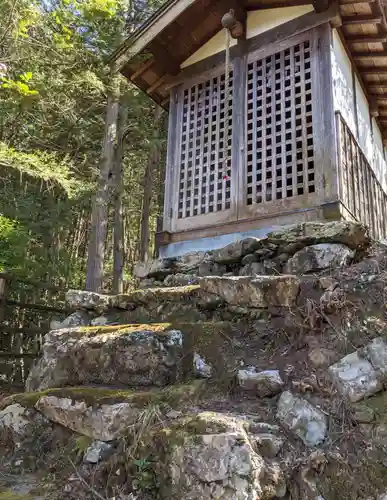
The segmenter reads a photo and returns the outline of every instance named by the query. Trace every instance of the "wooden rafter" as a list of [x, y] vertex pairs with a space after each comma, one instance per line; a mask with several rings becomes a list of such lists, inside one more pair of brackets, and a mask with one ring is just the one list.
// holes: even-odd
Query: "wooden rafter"
[[387, 41], [387, 34], [385, 35], [381, 35], [364, 34], [360, 35], [351, 35], [346, 37], [347, 42], [352, 43], [350, 44], [359, 43], [383, 43]]
[[361, 52], [353, 52], [353, 57], [355, 60], [366, 59], [378, 59], [382, 58], [383, 59], [387, 58], [387, 53], [386, 49], [381, 51], [377, 51]]
[[348, 25], [363, 24], [381, 24], [382, 22], [382, 16], [364, 15], [354, 15], [352, 16], [347, 16], [343, 17], [343, 24], [344, 26]]
[[369, 4], [374, 3], [377, 1], [375, 0], [351, 0], [347, 1], [343, 1], [342, 0], [341, 5], [347, 5], [364, 4]]
[[150, 60], [144, 62], [131, 76], [131, 80], [133, 81], [137, 78], [141, 76], [154, 62], [154, 60], [152, 59], [148, 59]]

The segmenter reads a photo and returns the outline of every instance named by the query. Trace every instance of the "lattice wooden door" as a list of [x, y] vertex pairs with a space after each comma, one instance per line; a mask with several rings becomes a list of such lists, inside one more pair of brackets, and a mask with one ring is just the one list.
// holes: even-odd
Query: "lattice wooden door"
[[309, 39], [259, 60], [249, 60], [247, 72], [246, 121], [246, 139], [245, 211], [244, 216], [259, 212], [268, 214], [298, 205], [316, 191], [312, 115], [311, 41]]
[[210, 78], [203, 83], [197, 83], [181, 90], [180, 103], [180, 143], [177, 158], [178, 191], [177, 195], [178, 201], [177, 211], [173, 215], [173, 230], [182, 230], [217, 223], [228, 220], [234, 211], [231, 194], [231, 185], [233, 181], [231, 173], [232, 135], [232, 71], [230, 77], [229, 110], [229, 118], [227, 135], [225, 129], [225, 78], [224, 73]]

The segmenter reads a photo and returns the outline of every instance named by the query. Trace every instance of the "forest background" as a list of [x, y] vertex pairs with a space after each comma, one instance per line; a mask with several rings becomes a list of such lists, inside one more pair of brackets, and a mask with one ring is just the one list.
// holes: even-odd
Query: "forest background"
[[121, 291], [131, 284], [134, 261], [152, 257], [154, 251], [153, 242], [158, 218], [162, 212], [165, 159], [166, 116], [151, 100], [109, 67], [108, 58], [117, 46], [160, 6], [160, 0], [0, 0], [0, 271], [8, 271], [21, 277], [47, 282], [66, 288], [86, 288], [98, 291]]

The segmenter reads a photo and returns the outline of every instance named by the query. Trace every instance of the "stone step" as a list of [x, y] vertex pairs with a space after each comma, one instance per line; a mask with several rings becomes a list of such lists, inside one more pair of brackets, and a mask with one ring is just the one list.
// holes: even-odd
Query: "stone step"
[[[178, 383], [187, 378], [202, 378], [227, 381], [233, 379], [237, 370], [257, 364], [255, 352], [259, 352], [261, 345], [261, 338], [265, 338], [266, 323], [238, 323], [209, 321], [211, 322], [187, 323], [179, 322], [158, 324], [104, 326], [100, 327], [78, 327], [51, 331], [45, 337], [42, 349], [42, 356], [31, 370], [25, 387], [29, 392], [68, 386], [96, 384], [103, 385], [120, 385], [124, 387], [135, 387], [164, 386]], [[268, 367], [267, 360], [262, 360], [263, 364], [257, 367], [262, 370]]]
[[29, 433], [28, 425], [35, 426], [39, 415], [50, 421], [61, 425], [73, 431], [96, 440], [105, 441], [110, 441], [120, 436], [124, 430], [135, 423], [144, 409], [157, 405], [166, 409], [180, 408], [186, 404], [193, 405], [205, 389], [204, 381], [195, 381], [190, 384], [179, 385], [162, 389], [153, 388], [148, 390], [137, 391], [98, 386], [94, 387], [88, 386], [57, 388], [28, 393], [16, 394], [4, 400], [0, 409], [0, 428], [11, 425], [20, 437]]
[[[238, 304], [239, 301], [235, 299], [235, 294], [246, 289], [250, 292], [254, 289], [254, 295], [258, 294], [263, 297], [257, 301], [253, 296], [250, 301], [248, 292], [243, 302], [246, 307], [267, 308], [269, 303], [273, 305], [272, 298], [277, 295], [274, 305], [288, 307], [289, 299], [284, 297], [287, 291], [294, 295], [297, 290], [300, 279], [294, 275], [264, 275], [262, 276], [242, 276], [238, 277], [232, 276], [228, 277], [212, 276], [200, 278], [198, 285], [160, 288], [150, 288], [135, 290], [127, 294], [115, 295], [105, 295], [92, 292], [71, 290], [66, 293], [66, 301], [69, 307], [78, 310], [90, 311], [101, 314], [114, 309], [132, 311], [139, 307], [146, 305], [150, 309], [155, 306], [167, 303], [176, 303], [180, 304], [193, 303], [200, 307], [213, 307], [222, 303], [227, 303], [233, 305]], [[231, 294], [224, 292], [224, 287], [231, 290]], [[65, 323], [64, 327], [72, 326]]]
[[[15, 395], [9, 399], [9, 405], [0, 414], [0, 430], [8, 431], [19, 447], [41, 449], [41, 428], [34, 424], [39, 417], [48, 427], [57, 432], [59, 425], [85, 437], [89, 447], [83, 451], [83, 462], [104, 460], [104, 453], [112, 458], [116, 472], [122, 463], [128, 463], [132, 458], [128, 452], [130, 446], [138, 440], [138, 446], [145, 457], [152, 456], [155, 474], [160, 478], [157, 498], [183, 500], [187, 498], [256, 498], [258, 494], [266, 499], [285, 497], [287, 489], [285, 480], [287, 471], [279, 456], [287, 440], [281, 429], [256, 415], [241, 414], [230, 409], [226, 412], [204, 411], [195, 406], [204, 384], [196, 384], [138, 393], [83, 387], [51, 390], [40, 393]], [[78, 467], [81, 471], [93, 474], [94, 470]], [[14, 428], [19, 431], [15, 437]], [[23, 418], [23, 426], [18, 425]]]
[[352, 261], [356, 254], [369, 246], [370, 239], [366, 228], [362, 224], [345, 221], [332, 221], [330, 222], [309, 222], [282, 227], [278, 230], [270, 232], [262, 238], [252, 237], [236, 240], [224, 247], [206, 251], [195, 251], [179, 256], [160, 259], [136, 264], [134, 271], [135, 276], [143, 281], [142, 285], [147, 287], [151, 283], [156, 283], [167, 286], [179, 284], [186, 284], [200, 276], [221, 275], [242, 275], [294, 273], [300, 274], [314, 272], [318, 270], [347, 265]]

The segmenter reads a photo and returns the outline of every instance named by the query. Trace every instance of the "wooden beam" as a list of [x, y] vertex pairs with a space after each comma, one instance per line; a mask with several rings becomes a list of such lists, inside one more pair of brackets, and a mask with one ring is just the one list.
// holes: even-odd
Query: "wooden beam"
[[354, 35], [345, 37], [345, 38], [347, 42], [352, 44], [357, 43], [383, 43], [387, 41], [387, 34], [385, 35]]
[[363, 68], [359, 68], [360, 72], [363, 77], [370, 76], [387, 76], [387, 67], [383, 68], [383, 67], [378, 68], [374, 67], [367, 68], [361, 67]]
[[152, 94], [165, 80], [167, 76], [165, 73], [163, 76], [162, 76], [152, 85], [146, 91], [148, 95]]
[[378, 95], [378, 91], [382, 90], [382, 92], [387, 92], [387, 85], [382, 85], [384, 84], [378, 85], [377, 84], [375, 85], [369, 86], [368, 89], [372, 96], [373, 95]]
[[368, 4], [375, 3], [376, 0], [350, 0], [348, 1], [343, 1], [342, 0], [341, 5], [346, 5], [363, 4]]
[[330, 4], [330, 0], [312, 0], [312, 4], [314, 9], [317, 13], [320, 13], [325, 11], [329, 8]]
[[[291, 7], [305, 5], [310, 5], [311, 2], [307, 0], [292, 0], [285, 4], [282, 2], [271, 2], [270, 5], [263, 3], [259, 0], [251, 2], [245, 4], [246, 11], [263, 10], [276, 8]], [[375, 0], [370, 0], [373, 1]]]
[[369, 106], [371, 117], [377, 118], [375, 117], [379, 116], [379, 107], [377, 102], [374, 97], [370, 97], [369, 100]]
[[149, 59], [149, 60], [144, 62], [135, 72], [131, 75], [130, 80], [133, 81], [140, 76], [153, 64], [154, 60], [155, 59]]
[[150, 50], [156, 59], [159, 63], [164, 68], [166, 72], [173, 76], [177, 75], [180, 71], [180, 63], [174, 59], [168, 50], [168, 48], [156, 40], [155, 40], [149, 45]]
[[[328, 22], [336, 16], [337, 10], [335, 5], [331, 5], [329, 9], [322, 13], [310, 12], [299, 17], [246, 40], [246, 48], [247, 52], [253, 52], [264, 48], [270, 45], [279, 44], [291, 37], [295, 37], [318, 26]], [[182, 69], [178, 76], [169, 78], [165, 89], [169, 90], [185, 81], [194, 77], [202, 78], [205, 82], [207, 78], [206, 74], [215, 68], [224, 63], [225, 57], [225, 50]], [[230, 51], [231, 60], [239, 53], [238, 45], [234, 45]]]
[[342, 22], [345, 27], [345, 25], [366, 24], [381, 24], [382, 22], [382, 16], [364, 15], [355, 15], [353, 16], [343, 16], [342, 18]]
[[159, 14], [156, 13], [151, 22], [143, 29], [139, 31], [138, 35], [128, 40], [122, 44], [112, 56], [112, 58], [118, 67], [122, 66], [130, 59], [144, 48], [173, 21], [193, 4], [194, 4], [195, 0], [176, 0], [165, 8], [160, 10]]
[[352, 55], [354, 59], [354, 60], [367, 59], [372, 59], [387, 58], [387, 51], [383, 49], [383, 51], [360, 52], [353, 52]]

